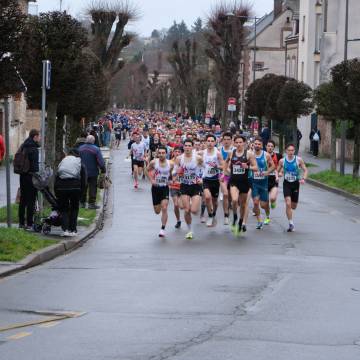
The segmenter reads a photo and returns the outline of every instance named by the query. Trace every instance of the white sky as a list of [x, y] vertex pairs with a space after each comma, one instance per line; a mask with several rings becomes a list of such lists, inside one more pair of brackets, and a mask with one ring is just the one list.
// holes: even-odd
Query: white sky
[[[190, 28], [194, 21], [198, 17], [205, 18], [212, 8], [217, 2], [216, 0], [130, 0], [130, 2], [135, 4], [140, 10], [141, 14], [141, 18], [133, 24], [129, 30], [134, 31], [143, 36], [150, 36], [152, 30], [155, 29], [169, 28], [172, 24], [174, 20], [179, 21], [184, 20]], [[63, 8], [75, 16], [84, 14], [87, 7], [92, 0], [63, 0]], [[256, 16], [262, 16], [272, 10], [273, 6], [273, 0], [249, 0], [248, 3], [253, 4], [253, 11]], [[53, 10], [59, 10], [60, 6], [60, 0], [37, 0], [38, 8], [39, 13]]]

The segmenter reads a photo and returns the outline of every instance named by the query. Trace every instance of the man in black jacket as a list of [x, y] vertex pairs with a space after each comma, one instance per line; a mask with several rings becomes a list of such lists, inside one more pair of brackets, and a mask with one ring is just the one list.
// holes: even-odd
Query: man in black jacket
[[[38, 130], [32, 129], [29, 134], [29, 136], [24, 142], [21, 146], [25, 151], [26, 155], [29, 160], [29, 168], [28, 172], [20, 175], [20, 192], [21, 192], [19, 208], [19, 227], [29, 230], [32, 229], [33, 223], [33, 219], [37, 194], [37, 191], [32, 182], [32, 174], [38, 172], [39, 172], [39, 153], [38, 149], [40, 146], [40, 134]], [[25, 212], [26, 214], [26, 226], [25, 223]]]

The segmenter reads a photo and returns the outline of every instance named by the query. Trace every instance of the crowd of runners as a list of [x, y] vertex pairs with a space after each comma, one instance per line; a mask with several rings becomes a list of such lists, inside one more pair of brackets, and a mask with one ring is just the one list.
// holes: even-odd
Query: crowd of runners
[[[120, 130], [116, 133], [117, 147], [121, 140], [129, 136], [128, 149], [134, 188], [138, 190], [140, 182], [147, 177], [151, 184], [151, 193], [155, 214], [161, 214], [161, 228], [158, 237], [165, 237], [165, 231], [168, 221], [168, 205], [171, 196], [176, 221], [175, 229], [182, 227], [181, 211], [187, 228], [186, 239], [194, 238], [193, 221], [198, 215], [201, 223], [206, 223], [207, 228], [217, 226], [217, 219], [221, 217], [225, 226], [230, 225], [234, 235], [239, 236], [247, 231], [249, 212], [257, 218], [256, 229], [260, 230], [271, 222], [271, 212], [277, 205], [279, 179], [283, 177], [283, 191], [288, 222], [288, 232], [294, 232], [293, 212], [298, 206], [300, 185], [304, 183], [307, 177], [307, 169], [305, 163], [296, 153], [296, 145], [287, 143], [284, 157], [276, 151], [276, 143], [271, 139], [265, 144], [260, 136], [246, 136], [236, 129], [222, 131], [220, 124], [212, 119], [191, 120], [186, 116], [164, 113], [153, 113], [141, 111], [119, 111], [114, 115], [114, 128]], [[222, 199], [222, 211], [219, 210], [219, 199]]]

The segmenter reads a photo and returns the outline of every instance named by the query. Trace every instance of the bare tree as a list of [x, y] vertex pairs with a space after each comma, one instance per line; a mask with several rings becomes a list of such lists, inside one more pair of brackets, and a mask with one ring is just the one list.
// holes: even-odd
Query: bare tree
[[[139, 15], [138, 11], [129, 1], [125, 0], [115, 1], [100, 0], [98, 1], [93, 1], [88, 11], [92, 21], [91, 30], [92, 36], [90, 44], [93, 51], [99, 58], [110, 77], [112, 77], [124, 66], [124, 62], [120, 57], [121, 51], [134, 39], [135, 35], [124, 30], [129, 22], [136, 20]], [[111, 31], [115, 25], [115, 31]]]
[[237, 104], [239, 104], [239, 81], [240, 63], [244, 46], [244, 42], [247, 32], [245, 25], [250, 14], [250, 8], [242, 2], [235, 1], [233, 2], [222, 2], [213, 9], [208, 19], [208, 24], [209, 30], [205, 34], [207, 42], [206, 53], [213, 63], [212, 75], [218, 92], [218, 99], [221, 110], [221, 117], [223, 125], [226, 126], [226, 107], [228, 98], [233, 97], [237, 99]]

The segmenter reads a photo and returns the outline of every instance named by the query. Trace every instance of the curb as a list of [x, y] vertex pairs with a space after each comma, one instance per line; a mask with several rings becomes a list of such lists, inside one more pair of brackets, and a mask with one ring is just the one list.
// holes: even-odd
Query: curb
[[322, 189], [336, 194], [344, 197], [348, 199], [359, 205], [360, 205], [360, 196], [355, 195], [340, 189], [336, 188], [330, 186], [313, 179], [307, 177], [306, 182], [311, 185]]
[[[0, 269], [0, 279], [42, 264], [63, 255], [70, 253], [83, 245], [103, 229], [105, 219], [105, 215], [107, 207], [109, 189], [104, 189], [102, 196], [102, 206], [95, 219], [95, 223], [91, 225], [89, 231], [80, 238], [75, 240], [75, 239], [64, 240], [58, 243], [38, 251], [29, 255], [24, 259], [21, 262], [18, 266], [9, 264], [9, 269], [2, 271]], [[109, 174], [111, 174], [111, 166], [108, 169]]]

